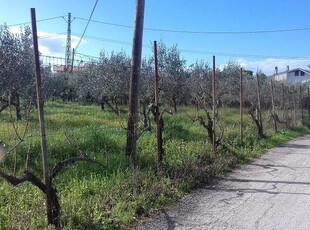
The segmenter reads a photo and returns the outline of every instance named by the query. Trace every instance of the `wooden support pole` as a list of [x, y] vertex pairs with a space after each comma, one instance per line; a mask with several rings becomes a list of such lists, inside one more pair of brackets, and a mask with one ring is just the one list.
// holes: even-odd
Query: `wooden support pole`
[[302, 122], [304, 119], [303, 104], [302, 105], [303, 100], [302, 91], [302, 87], [300, 84], [299, 91], [299, 108], [301, 111]]
[[52, 212], [52, 199], [51, 188], [52, 188], [49, 168], [48, 161], [47, 151], [46, 132], [44, 114], [44, 99], [42, 91], [42, 82], [40, 68], [40, 63], [38, 45], [36, 17], [35, 9], [31, 8], [32, 36], [33, 34], [33, 46], [34, 50], [35, 68], [36, 84], [37, 98], [38, 112], [40, 128], [41, 142], [42, 165], [43, 169], [43, 173], [46, 189], [46, 198], [47, 216], [48, 224], [54, 224]]
[[213, 144], [212, 142], [213, 154], [214, 154], [216, 150], [216, 145], [215, 147], [216, 141], [216, 133], [215, 129], [216, 125], [216, 106], [217, 108], [216, 101], [216, 71], [215, 60], [215, 56], [213, 56], [213, 66], [212, 83], [212, 89], [213, 107], [213, 127], [212, 125], [213, 133]]
[[139, 89], [141, 66], [142, 43], [143, 35], [143, 28], [144, 16], [145, 0], [136, 0], [135, 7], [135, 21], [133, 41], [132, 58], [132, 66], [130, 83], [129, 100], [129, 111], [127, 131], [126, 151], [126, 155], [130, 157], [132, 161], [135, 159], [137, 148], [136, 144], [137, 140], [137, 133], [138, 111], [138, 105]]
[[240, 72], [240, 139], [243, 140], [243, 70], [241, 67]]
[[257, 117], [259, 124], [259, 134], [261, 137], [264, 136], [263, 130], [262, 117], [261, 106], [260, 89], [260, 85], [259, 76], [260, 75], [256, 74], [256, 80], [257, 96], [257, 110], [258, 108], [257, 116], [259, 117]]
[[274, 129], [276, 133], [277, 131], [277, 123], [275, 107], [275, 103], [274, 88], [274, 82], [275, 81], [271, 80], [271, 92], [272, 96], [271, 94], [272, 106], [272, 115], [274, 123]]
[[158, 172], [161, 168], [161, 163], [162, 165], [164, 151], [163, 150], [162, 128], [162, 123], [160, 119], [159, 106], [159, 84], [158, 65], [157, 45], [157, 43], [158, 42], [154, 41], [154, 46], [155, 74], [155, 112], [156, 128], [157, 148], [157, 160], [156, 158], [157, 166], [157, 170]]
[[283, 117], [282, 119], [285, 119], [287, 122], [287, 113], [285, 103], [285, 94], [284, 87], [284, 83], [281, 83], [282, 98], [282, 102], [281, 104], [283, 105], [281, 105]]
[[308, 116], [310, 119], [310, 87], [308, 87], [307, 90], [307, 97], [308, 95], [307, 104], [308, 112]]
[[293, 84], [293, 111], [294, 109], [293, 114], [293, 121], [295, 127], [297, 125], [296, 122], [297, 115], [296, 106], [295, 90], [295, 87]]

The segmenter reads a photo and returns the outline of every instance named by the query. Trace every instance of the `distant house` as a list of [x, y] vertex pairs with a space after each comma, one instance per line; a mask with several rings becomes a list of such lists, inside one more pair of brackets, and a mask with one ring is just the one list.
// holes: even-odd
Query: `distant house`
[[301, 68], [289, 69], [289, 66], [287, 66], [287, 70], [282, 72], [278, 72], [278, 68], [276, 66], [275, 69], [275, 73], [270, 77], [273, 77], [275, 81], [285, 81], [294, 82], [298, 82], [302, 83], [310, 81], [310, 72], [309, 70], [305, 70]]

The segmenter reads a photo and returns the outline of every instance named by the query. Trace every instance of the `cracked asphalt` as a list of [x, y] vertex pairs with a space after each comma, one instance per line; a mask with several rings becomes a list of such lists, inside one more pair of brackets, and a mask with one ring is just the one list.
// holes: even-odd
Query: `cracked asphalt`
[[168, 211], [155, 216], [152, 220], [141, 226], [136, 228], [137, 230], [150, 229], [212, 229], [217, 230], [221, 229], [272, 230], [284, 229], [291, 230], [310, 230], [310, 135], [306, 135], [272, 149], [267, 154], [247, 165], [242, 166], [226, 176], [215, 185], [211, 185], [195, 191], [185, 196]]

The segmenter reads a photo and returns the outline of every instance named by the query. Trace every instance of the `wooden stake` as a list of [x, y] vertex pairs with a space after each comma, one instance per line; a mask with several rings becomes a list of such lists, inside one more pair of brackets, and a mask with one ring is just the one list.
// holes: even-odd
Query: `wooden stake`
[[302, 101], [303, 101], [302, 92], [302, 87], [300, 84], [299, 91], [299, 107], [301, 111], [302, 121], [304, 120], [303, 106]]
[[36, 18], [35, 9], [31, 7], [31, 19], [32, 25], [33, 45], [34, 51], [35, 67], [36, 83], [37, 99], [38, 111], [40, 128], [41, 142], [41, 148], [42, 160], [43, 172], [46, 189], [46, 198], [47, 216], [48, 224], [54, 224], [52, 212], [52, 201], [51, 188], [52, 188], [49, 168], [48, 161], [47, 151], [46, 132], [44, 114], [44, 99], [42, 91], [42, 82], [41, 78], [40, 65], [37, 34]]
[[212, 142], [213, 154], [214, 154], [216, 150], [215, 148], [216, 148], [215, 144], [216, 140], [216, 135], [215, 131], [216, 123], [216, 73], [215, 60], [215, 56], [213, 56], [213, 67], [212, 84], [212, 88], [213, 106], [213, 128], [212, 126], [213, 132], [213, 144]]
[[277, 117], [275, 110], [275, 104], [274, 89], [274, 83], [272, 79], [271, 81], [271, 90], [272, 98], [271, 96], [272, 102], [272, 115], [274, 123], [274, 129], [276, 133], [277, 131], [277, 124], [276, 115]]
[[243, 140], [243, 70], [241, 67], [240, 72], [240, 139]]
[[161, 163], [162, 165], [164, 151], [163, 150], [162, 128], [162, 123], [160, 119], [159, 106], [159, 84], [158, 65], [157, 45], [157, 43], [158, 42], [154, 41], [154, 50], [155, 70], [155, 113], [156, 127], [157, 147], [157, 161], [156, 159], [157, 165], [157, 170], [158, 172], [161, 168]]
[[262, 119], [261, 107], [260, 90], [260, 86], [259, 77], [257, 73], [256, 76], [256, 82], [257, 94], [257, 98], [258, 102], [257, 100], [258, 106], [257, 104], [258, 109], [258, 113], [256, 114], [258, 114], [259, 130], [259, 134], [260, 136], [264, 136], [263, 130]]
[[295, 127], [296, 125], [296, 116], [297, 118], [296, 105], [295, 92], [295, 88], [293, 84], [293, 111], [294, 109], [293, 116], [294, 116], [293, 121]]

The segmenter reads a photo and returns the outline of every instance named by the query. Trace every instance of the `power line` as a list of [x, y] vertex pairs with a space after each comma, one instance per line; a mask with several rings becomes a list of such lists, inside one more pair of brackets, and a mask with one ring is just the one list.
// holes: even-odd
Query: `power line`
[[[258, 59], [263, 58], [287, 59], [310, 59], [310, 57], [285, 56], [265, 55], [251, 54], [229, 53], [224, 52], [206, 51], [199, 50], [183, 49], [179, 49], [180, 52], [185, 53], [193, 54], [208, 55], [213, 55], [229, 57], [245, 57]], [[128, 46], [132, 46], [132, 43], [130, 42], [112, 39], [100, 37], [89, 35], [84, 34], [84, 37], [88, 39], [94, 40], [111, 43], [115, 44], [119, 44]], [[65, 32], [61, 32], [63, 33], [58, 33], [50, 36], [41, 37], [41, 39], [43, 39], [51, 37], [55, 37], [58, 35], [57, 34], [61, 35], [65, 35]], [[154, 48], [150, 45], [145, 45], [144, 43], [143, 47], [146, 48], [151, 49]], [[81, 36], [81, 34], [77, 33], [72, 33], [72, 34], [77, 36]], [[85, 55], [90, 57], [92, 55]], [[93, 56], [91, 57], [97, 58], [99, 58], [94, 56]]]
[[80, 39], [75, 49], [76, 51], [79, 46], [84, 36], [90, 22], [93, 14], [97, 5], [98, 1], [99, 0], [96, 0], [95, 4], [92, 10], [91, 14], [89, 18], [86, 26]]
[[[179, 49], [180, 52], [185, 53], [195, 54], [208, 55], [213, 55], [231, 57], [242, 57], [257, 58], [257, 59], [262, 58], [266, 58], [285, 59], [310, 59], [310, 57], [304, 57], [284, 56], [266, 55], [250, 54], [230, 53], [219, 52], [207, 51], [197, 50], [183, 49]], [[85, 35], [84, 37], [90, 39], [106, 42], [110, 43], [126, 45], [130, 46], [133, 44], [130, 42], [123, 41], [111, 39], [89, 35]], [[143, 47], [151, 49], [154, 48], [150, 45], [145, 45], [144, 43]], [[80, 34], [76, 34], [74, 35], [78, 35]]]
[[[113, 23], [100, 21], [96, 20], [90, 20], [90, 22], [94, 22], [95, 23], [108, 25], [113, 26], [121, 27], [126, 28], [130, 28], [130, 29], [134, 27], [132, 26], [126, 25]], [[73, 17], [76, 19], [84, 20], [88, 20], [88, 19], [80, 17]]]
[[[58, 17], [54, 17], [42, 19], [36, 21], [36, 22], [40, 22], [52, 20], [64, 17], [62, 16], [56, 16]], [[27, 24], [29, 24], [32, 22], [23, 22], [25, 23], [21, 23], [8, 25], [8, 27], [19, 26]]]
[[[117, 44], [132, 46], [132, 42], [123, 41], [117, 40], [106, 38], [100, 37], [89, 35], [84, 35], [84, 37], [89, 39], [94, 40], [106, 42]], [[77, 33], [71, 33], [74, 35], [78, 36], [81, 34]], [[151, 48], [151, 46], [144, 45], [144, 47]]]
[[287, 56], [281, 56], [267, 55], [249, 54], [231, 53], [217, 52], [207, 51], [191, 50], [185, 49], [181, 49], [178, 51], [185, 53], [197, 54], [208, 55], [224, 56], [229, 57], [242, 57], [255, 58], [259, 59], [262, 58], [266, 58], [283, 59], [310, 59], [310, 57], [305, 57]]
[[100, 57], [95, 56], [81, 53], [75, 53], [80, 56], [84, 56], [90, 59], [90, 60], [93, 59], [100, 59]]
[[[200, 31], [180, 30], [165, 29], [151, 28], [145, 27], [144, 30], [162, 32], [174, 33], [193, 34], [205, 34], [222, 35], [229, 34], [233, 35], [244, 34], [255, 34], [276, 33], [293, 32], [302, 31], [309, 31], [310, 27], [300, 28], [277, 29], [271, 30], [264, 30], [244, 31]], [[95, 20], [90, 20], [88, 21], [92, 22], [106, 25], [132, 29], [134, 27], [132, 26], [107, 22]], [[83, 20], [89, 20], [85, 18], [79, 17], [74, 17], [77, 19]]]

